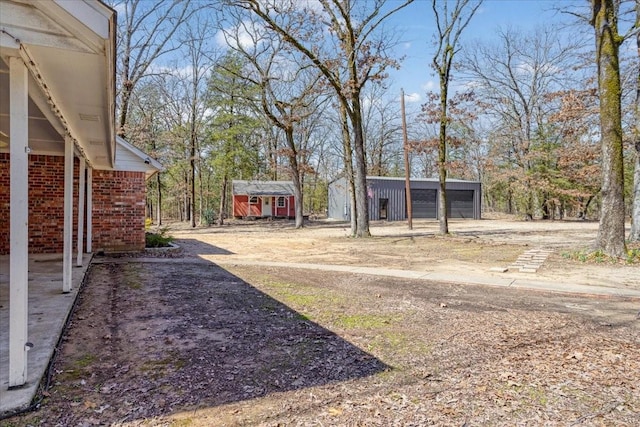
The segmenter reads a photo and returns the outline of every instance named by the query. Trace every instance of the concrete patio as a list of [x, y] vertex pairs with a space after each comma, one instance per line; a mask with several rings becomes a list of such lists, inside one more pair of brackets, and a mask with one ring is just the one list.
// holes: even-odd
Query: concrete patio
[[30, 255], [29, 262], [28, 339], [34, 345], [28, 353], [28, 379], [25, 385], [16, 389], [8, 390], [9, 309], [9, 256], [0, 256], [0, 416], [27, 408], [36, 394], [58, 341], [67, 318], [71, 310], [81, 284], [91, 260], [92, 254], [84, 255], [82, 268], [74, 267], [72, 277], [73, 288], [70, 293], [62, 294], [62, 283], [63, 261], [62, 254], [50, 254], [46, 255]]

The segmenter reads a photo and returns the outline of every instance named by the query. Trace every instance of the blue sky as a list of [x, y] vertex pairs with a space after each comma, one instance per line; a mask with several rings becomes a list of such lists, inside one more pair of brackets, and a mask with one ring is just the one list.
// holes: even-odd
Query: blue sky
[[[424, 102], [425, 94], [430, 88], [437, 89], [438, 84], [430, 65], [434, 50], [433, 44], [434, 20], [430, 0], [418, 0], [399, 12], [390, 19], [389, 25], [405, 33], [397, 51], [399, 55], [405, 55], [401, 70], [390, 73], [394, 81], [390, 86], [392, 91], [400, 93], [400, 88], [404, 89], [407, 102], [418, 104]], [[526, 32], [534, 29], [539, 25], [566, 20], [566, 16], [559, 16], [552, 8], [562, 2], [545, 0], [485, 0], [462, 36], [463, 43], [475, 40], [490, 41], [497, 28], [501, 27], [505, 28], [510, 27]]]

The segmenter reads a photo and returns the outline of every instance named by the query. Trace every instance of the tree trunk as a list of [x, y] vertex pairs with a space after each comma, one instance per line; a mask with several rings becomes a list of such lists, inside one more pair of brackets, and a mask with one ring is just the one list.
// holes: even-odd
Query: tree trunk
[[[640, 70], [638, 70], [638, 77], [636, 81], [635, 120], [634, 138], [635, 142], [635, 162], [633, 188], [632, 221], [631, 228], [629, 237], [629, 241], [634, 242], [640, 242]], [[636, 23], [640, 22], [640, 1], [636, 1]], [[640, 31], [636, 35], [636, 40], [638, 55], [638, 60], [640, 60]]]
[[297, 153], [295, 147], [293, 132], [293, 128], [291, 127], [285, 129], [285, 136], [290, 149], [289, 162], [292, 180], [294, 185], [294, 190], [295, 222], [295, 228], [298, 229], [303, 227], [303, 196], [301, 179], [297, 159]]
[[157, 178], [157, 209], [156, 207], [157, 213], [157, 225], [160, 226], [162, 225], [162, 217], [161, 212], [162, 208], [162, 196], [161, 181], [160, 172], [157, 172], [156, 176]]
[[203, 185], [202, 168], [199, 168], [198, 173], [198, 181], [199, 185], [198, 192], [198, 212], [199, 224], [202, 225], [203, 223], [204, 197], [203, 196], [204, 189]]
[[226, 198], [228, 181], [228, 177], [226, 172], [223, 177], [221, 188], [220, 197], [219, 211], [219, 215], [217, 223], [218, 226], [222, 226], [224, 223], [224, 215], [226, 203]]
[[600, 118], [602, 153], [602, 161], [603, 181], [601, 190], [602, 200], [600, 219], [596, 247], [610, 257], [619, 258], [626, 256], [625, 235], [625, 213], [624, 194], [623, 149], [621, 115], [621, 88], [618, 50], [622, 39], [618, 33], [616, 12], [613, 0], [592, 0], [594, 25], [596, 40], [596, 57], [598, 72], [598, 87], [600, 103]]
[[191, 141], [190, 154], [190, 197], [191, 201], [190, 208], [190, 213], [191, 227], [194, 228], [196, 227], [195, 211], [196, 189], [196, 142], [194, 132], [195, 125], [192, 121]]
[[370, 237], [369, 222], [368, 192], [366, 181], [366, 157], [362, 124], [362, 117], [359, 96], [359, 91], [353, 95], [353, 110], [351, 115], [352, 125], [354, 133], [355, 157], [355, 171], [354, 180], [355, 196], [357, 209], [356, 213], [357, 217], [355, 237]]
[[446, 180], [447, 174], [446, 161], [447, 143], [446, 139], [447, 119], [447, 107], [448, 85], [445, 74], [440, 72], [440, 109], [441, 107], [440, 118], [439, 136], [438, 147], [438, 163], [439, 179], [438, 210], [439, 234], [444, 235], [449, 234], [448, 227], [447, 201], [446, 192]]
[[635, 147], [635, 162], [634, 179], [633, 194], [632, 217], [631, 232], [630, 230], [629, 241], [634, 242], [640, 242], [640, 140], [636, 140]]
[[355, 192], [354, 177], [352, 154], [351, 138], [348, 126], [348, 120], [346, 107], [340, 102], [340, 111], [342, 128], [343, 148], [343, 153], [346, 177], [349, 185], [350, 209], [350, 229], [352, 237], [356, 235], [357, 225], [357, 209]]

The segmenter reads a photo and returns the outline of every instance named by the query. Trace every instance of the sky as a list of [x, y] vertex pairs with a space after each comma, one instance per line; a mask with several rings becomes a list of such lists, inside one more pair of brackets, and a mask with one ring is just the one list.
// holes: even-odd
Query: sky
[[[418, 0], [391, 17], [388, 25], [404, 33], [396, 54], [405, 56], [401, 69], [390, 73], [393, 81], [390, 85], [390, 90], [398, 93], [404, 88], [406, 104], [419, 104], [425, 102], [425, 95], [427, 91], [438, 89], [438, 80], [430, 66], [435, 49], [433, 45], [434, 21], [430, 0]], [[566, 20], [566, 16], [560, 16], [552, 9], [563, 1], [533, 0], [485, 0], [462, 35], [463, 44], [476, 40], [489, 41], [493, 39], [497, 28], [511, 28], [528, 32], [543, 24]]]

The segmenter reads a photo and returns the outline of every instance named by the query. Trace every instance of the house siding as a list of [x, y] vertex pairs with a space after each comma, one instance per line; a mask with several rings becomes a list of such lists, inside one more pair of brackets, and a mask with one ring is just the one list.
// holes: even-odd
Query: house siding
[[259, 217], [262, 215], [261, 208], [262, 204], [260, 198], [258, 198], [258, 203], [249, 204], [249, 196], [245, 195], [233, 195], [233, 216], [238, 218], [243, 217]]
[[[144, 249], [145, 172], [97, 171], [93, 170], [93, 247], [107, 251]], [[29, 155], [29, 228], [28, 232], [29, 246], [29, 253], [59, 253], [63, 252], [64, 210], [64, 156]], [[0, 222], [0, 254], [8, 254], [10, 247], [9, 235], [10, 227], [10, 165], [8, 153], [0, 153], [0, 218], [6, 219]], [[74, 158], [73, 211], [73, 238], [74, 250], [77, 236], [78, 181], [79, 161]]]

